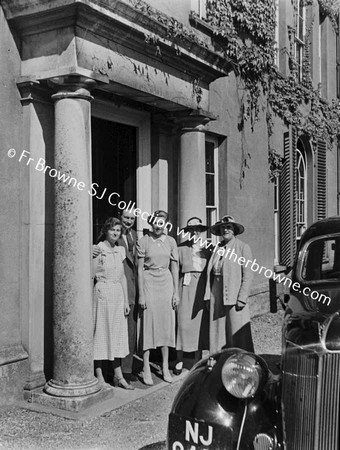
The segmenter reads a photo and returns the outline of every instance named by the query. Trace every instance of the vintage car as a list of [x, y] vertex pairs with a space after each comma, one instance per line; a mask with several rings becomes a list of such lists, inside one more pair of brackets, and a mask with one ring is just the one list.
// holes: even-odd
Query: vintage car
[[315, 450], [340, 450], [340, 229], [340, 217], [332, 217], [315, 223], [302, 236], [292, 271], [290, 293], [286, 299], [282, 338], [282, 354], [278, 374], [273, 374], [263, 358], [236, 348], [226, 349], [202, 360], [194, 366], [185, 379], [173, 403], [169, 417], [167, 445], [170, 450], [196, 449]]

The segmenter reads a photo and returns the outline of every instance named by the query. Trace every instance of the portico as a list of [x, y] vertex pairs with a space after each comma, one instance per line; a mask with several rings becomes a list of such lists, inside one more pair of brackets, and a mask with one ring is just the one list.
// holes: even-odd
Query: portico
[[[25, 135], [26, 147], [37, 160], [41, 157], [59, 172], [73, 177], [84, 184], [83, 191], [47, 175], [37, 177], [33, 167], [25, 168], [25, 192], [23, 204], [29, 218], [24, 228], [25, 257], [22, 261], [22, 293], [28, 286], [29, 296], [21, 299], [23, 307], [22, 325], [25, 330], [23, 345], [28, 357], [25, 396], [32, 401], [72, 411], [78, 411], [113, 395], [112, 389], [102, 389], [93, 374], [91, 254], [93, 213], [91, 196], [87, 194], [92, 182], [91, 139], [91, 117], [136, 127], [136, 175], [137, 205], [143, 212], [161, 208], [169, 209], [172, 224], [182, 226], [192, 215], [205, 216], [205, 124], [214, 117], [209, 113], [209, 83], [229, 70], [226, 61], [202, 43], [185, 38], [181, 43], [180, 52], [176, 52], [167, 37], [167, 30], [152, 18], [123, 1], [94, 1], [55, 0], [53, 7], [44, 0], [32, 2], [3, 0], [4, 10], [8, 21], [20, 39], [21, 75], [17, 80], [26, 120]], [[154, 46], [145, 42], [145, 34], [154, 31], [160, 33], [161, 57], [156, 57]], [[137, 226], [139, 233], [148, 224], [138, 216]], [[27, 264], [35, 260], [38, 264], [27, 273]], [[200, 80], [196, 79], [197, 70], [202, 73]]]

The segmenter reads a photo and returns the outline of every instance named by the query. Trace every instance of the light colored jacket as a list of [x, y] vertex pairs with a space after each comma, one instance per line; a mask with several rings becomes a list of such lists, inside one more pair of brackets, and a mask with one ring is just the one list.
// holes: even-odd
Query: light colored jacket
[[[253, 276], [251, 268], [252, 254], [249, 246], [237, 238], [233, 238], [227, 248], [230, 248], [229, 253], [225, 252], [223, 259], [222, 273], [223, 279], [223, 301], [224, 305], [234, 305], [238, 302], [243, 304], [247, 303], [248, 297]], [[207, 269], [207, 282], [204, 300], [210, 300], [211, 296], [212, 273], [213, 265], [224, 247], [218, 247], [214, 252], [209, 262]]]

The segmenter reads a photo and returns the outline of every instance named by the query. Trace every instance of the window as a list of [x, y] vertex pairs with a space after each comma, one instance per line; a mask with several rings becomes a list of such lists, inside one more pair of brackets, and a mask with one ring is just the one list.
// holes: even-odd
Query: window
[[303, 150], [300, 141], [298, 143], [298, 147], [296, 150], [296, 238], [299, 240], [302, 234], [307, 227], [307, 171], [306, 158]]
[[[211, 226], [217, 221], [218, 217], [218, 210], [217, 206], [218, 202], [218, 149], [217, 140], [210, 138], [206, 137], [205, 148], [205, 168], [206, 190], [206, 222], [207, 226]], [[213, 238], [209, 229], [207, 232], [207, 239]]]
[[284, 163], [279, 178], [279, 225], [280, 235], [279, 258], [280, 264], [289, 265], [293, 264], [295, 253], [303, 233], [310, 224], [327, 216], [327, 147], [324, 141], [318, 140], [315, 148], [306, 137], [297, 138], [296, 128], [292, 128], [291, 133], [285, 131], [283, 140], [284, 156]]
[[302, 82], [303, 70], [303, 63], [304, 47], [305, 25], [305, 9], [303, 5], [303, 0], [298, 0], [297, 4], [296, 21], [295, 47], [295, 58], [297, 66], [297, 78], [298, 82]]
[[195, 12], [199, 17], [200, 18], [206, 18], [206, 0], [191, 0], [191, 10]]
[[325, 280], [340, 281], [340, 236], [328, 239], [323, 238], [312, 241], [306, 251], [301, 275], [303, 280], [310, 281]]

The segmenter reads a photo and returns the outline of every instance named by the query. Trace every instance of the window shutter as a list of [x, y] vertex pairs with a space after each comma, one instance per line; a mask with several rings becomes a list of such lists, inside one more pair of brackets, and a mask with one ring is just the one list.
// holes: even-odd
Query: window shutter
[[326, 217], [327, 213], [327, 184], [326, 161], [326, 144], [323, 140], [318, 140], [317, 145], [317, 220], [320, 220]]
[[291, 133], [287, 132], [283, 135], [284, 156], [285, 160], [283, 166], [280, 176], [280, 259], [281, 264], [292, 266], [296, 248], [295, 209], [296, 211], [295, 196], [296, 190], [295, 186], [296, 146], [296, 134], [294, 129]]

